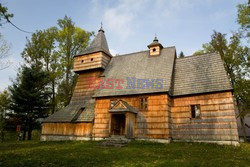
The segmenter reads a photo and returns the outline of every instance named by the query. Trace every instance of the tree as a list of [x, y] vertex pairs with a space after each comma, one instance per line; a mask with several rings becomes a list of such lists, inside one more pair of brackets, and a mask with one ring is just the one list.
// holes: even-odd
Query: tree
[[13, 85], [9, 88], [11, 95], [10, 109], [15, 113], [11, 116], [17, 118], [22, 122], [23, 140], [25, 140], [26, 136], [26, 132], [28, 132], [28, 140], [31, 140], [31, 136], [33, 128], [36, 123], [35, 121], [39, 118], [44, 118], [47, 114], [49, 98], [49, 94], [48, 89], [46, 85], [48, 76], [48, 74], [42, 70], [42, 68], [38, 66], [32, 65], [31, 67], [23, 66], [20, 71], [17, 78], [13, 83]]
[[212, 53], [215, 52], [214, 48], [208, 43], [204, 43], [206, 44], [202, 44], [202, 49], [197, 51], [192, 54], [194, 55], [199, 55], [208, 53]]
[[87, 32], [80, 28], [75, 26], [74, 22], [69, 17], [65, 16], [64, 19], [60, 19], [58, 20], [58, 24], [59, 28], [57, 42], [58, 40], [59, 46], [59, 50], [58, 52], [61, 58], [60, 60], [64, 75], [62, 80], [59, 86], [59, 95], [64, 106], [68, 105], [70, 101], [73, 91], [74, 84], [76, 83], [76, 76], [73, 72], [72, 70], [73, 66], [73, 56], [81, 52], [85, 49], [88, 44], [90, 37], [92, 34], [88, 32]]
[[0, 2], [0, 26], [2, 26], [3, 22], [3, 20], [7, 21], [14, 16], [13, 14], [9, 13], [8, 12], [8, 8], [3, 6]]
[[[10, 44], [7, 43], [4, 39], [2, 34], [0, 32], [0, 70], [2, 70], [8, 67], [9, 67], [10, 63], [11, 62], [7, 61], [5, 63], [4, 58], [6, 58], [8, 56], [10, 48]], [[8, 13], [8, 8], [3, 6], [0, 2], [0, 26], [2, 26], [4, 20], [7, 21], [15, 15]]]
[[240, 4], [237, 6], [238, 10], [238, 14], [237, 21], [240, 26], [240, 30], [243, 34], [245, 37], [250, 38], [250, 31], [249, 33], [250, 27], [250, 0], [247, 2], [249, 3]]
[[73, 65], [73, 56], [78, 53], [84, 50], [87, 45], [91, 35], [92, 34], [80, 28], [75, 26], [71, 19], [66, 16], [64, 17], [66, 18], [58, 20], [58, 27], [51, 27], [45, 30], [41, 30], [33, 33], [31, 39], [27, 39], [27, 42], [24, 51], [22, 52], [22, 56], [27, 63], [30, 65], [42, 66], [40, 67], [49, 74], [48, 86], [51, 92], [50, 103], [50, 110], [52, 114], [59, 108], [64, 106], [68, 104], [70, 100], [72, 94], [76, 76], [72, 71]]
[[56, 40], [58, 32], [57, 28], [56, 27], [52, 27], [47, 29], [42, 31], [43, 30], [37, 31], [38, 32], [32, 34], [32, 36], [31, 40], [27, 39], [27, 42], [24, 51], [22, 52], [22, 56], [27, 63], [31, 65], [40, 66], [47, 72], [49, 76], [48, 81], [48, 83], [47, 83], [51, 93], [50, 104], [51, 113], [55, 112], [57, 107], [56, 96], [56, 91], [59, 80], [62, 74], [62, 72], [59, 60], [59, 55], [56, 49]]
[[235, 87], [235, 83], [238, 78], [241, 78], [249, 74], [249, 70], [247, 66], [249, 57], [249, 48], [241, 45], [240, 37], [238, 34], [234, 34], [230, 37], [230, 41], [228, 42], [226, 38], [226, 34], [222, 34], [218, 32], [215, 31], [212, 37], [210, 44], [214, 51], [219, 53], [221, 57], [224, 62], [224, 65], [227, 72], [230, 77], [231, 81], [233, 87]]
[[9, 67], [10, 63], [11, 64], [10, 62], [5, 60], [5, 59], [9, 54], [9, 53], [11, 46], [10, 44], [6, 42], [1, 33], [0, 34], [0, 70], [2, 70], [8, 67]]
[[9, 92], [6, 90], [2, 91], [4, 92], [0, 92], [0, 141], [3, 141], [4, 140], [5, 126], [5, 118], [6, 112], [10, 101], [9, 97], [10, 98]]
[[223, 34], [219, 32], [214, 31], [214, 32], [211, 37], [211, 41], [208, 43], [202, 45], [203, 49], [194, 53], [195, 54], [200, 55], [198, 54], [217, 52], [221, 57], [224, 62], [224, 65], [227, 73], [230, 77], [230, 80], [233, 87], [235, 87], [236, 81], [237, 79], [242, 78], [248, 75], [250, 71], [249, 70], [248, 66], [249, 62], [249, 48], [241, 45], [240, 37], [239, 34], [235, 33], [231, 36], [229, 42], [226, 38], [226, 34]]
[[184, 58], [185, 56], [183, 52], [181, 51], [178, 58]]

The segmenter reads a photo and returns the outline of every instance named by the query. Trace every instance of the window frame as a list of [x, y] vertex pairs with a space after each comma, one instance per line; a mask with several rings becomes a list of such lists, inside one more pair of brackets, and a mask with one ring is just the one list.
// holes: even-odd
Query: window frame
[[141, 111], [147, 111], [148, 109], [148, 97], [146, 96], [142, 96], [144, 97], [139, 97], [139, 107]]
[[[200, 104], [191, 104], [190, 107], [190, 119], [201, 119], [201, 108]], [[197, 108], [199, 111], [199, 115], [197, 116], [195, 107], [197, 107]]]

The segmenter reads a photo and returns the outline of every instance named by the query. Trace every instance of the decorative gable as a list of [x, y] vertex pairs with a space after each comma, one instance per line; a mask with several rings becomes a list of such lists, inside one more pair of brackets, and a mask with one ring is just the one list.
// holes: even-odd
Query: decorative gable
[[114, 106], [108, 111], [110, 112], [114, 112], [112, 113], [117, 112], [117, 113], [121, 112], [129, 112], [137, 114], [138, 112], [138, 110], [133, 107], [126, 102], [122, 100], [118, 100]]
[[112, 109], [126, 109], [126, 107], [120, 99], [113, 107]]

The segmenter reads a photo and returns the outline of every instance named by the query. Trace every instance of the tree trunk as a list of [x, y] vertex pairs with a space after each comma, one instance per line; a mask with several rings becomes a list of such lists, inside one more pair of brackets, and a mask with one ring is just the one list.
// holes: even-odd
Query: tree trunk
[[70, 79], [71, 65], [71, 60], [72, 62], [71, 58], [70, 49], [70, 45], [67, 49], [66, 53], [67, 57], [66, 72], [66, 91], [65, 89], [66, 97], [65, 102], [66, 102], [65, 106], [68, 105], [70, 100], [69, 101], [70, 97], [69, 97], [70, 95], [70, 88], [71, 90], [70, 86], [69, 82], [70, 84], [69, 77]]
[[3, 124], [5, 124], [3, 116], [3, 113], [0, 113], [0, 141], [3, 142], [4, 140], [4, 133], [5, 125]]
[[28, 140], [31, 140], [32, 134], [32, 130], [29, 130], [28, 133]]
[[1, 129], [0, 132], [1, 137], [0, 135], [0, 141], [3, 142], [4, 140], [4, 129]]
[[55, 111], [56, 106], [55, 97], [55, 82], [53, 79], [52, 84], [52, 115]]
[[69, 85], [69, 79], [70, 71], [68, 68], [66, 71], [66, 83], [65, 96], [66, 96], [65, 99], [65, 106], [67, 106], [69, 102], [69, 99], [68, 101], [69, 97], [69, 90], [71, 89]]
[[28, 130], [28, 140], [31, 140], [32, 135], [32, 131], [33, 127], [31, 126], [33, 126], [32, 122], [32, 118], [29, 119]]
[[24, 130], [23, 133], [23, 140], [22, 138], [23, 142], [26, 138], [26, 130]]

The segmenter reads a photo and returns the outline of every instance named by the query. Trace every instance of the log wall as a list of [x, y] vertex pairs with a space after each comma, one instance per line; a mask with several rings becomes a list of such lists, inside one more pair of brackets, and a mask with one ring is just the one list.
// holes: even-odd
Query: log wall
[[[170, 125], [169, 127], [170, 119], [170, 100], [167, 94], [151, 94], [149, 95], [145, 95], [145, 97], [148, 97], [148, 110], [144, 111], [140, 109], [140, 101], [139, 96], [135, 95], [136, 96], [117, 97], [116, 99], [122, 99], [135, 108], [139, 110], [139, 112], [136, 116], [135, 123], [135, 130], [134, 132], [135, 138], [146, 138], [165, 139], [170, 137]], [[95, 115], [95, 120], [93, 129], [93, 133], [94, 137], [100, 138], [109, 137], [110, 114], [108, 111], [110, 107], [110, 99], [114, 98], [96, 98]]]
[[92, 127], [93, 127], [92, 123], [43, 123], [42, 126], [42, 135], [64, 135], [69, 136], [67, 135], [73, 136], [73, 135], [77, 136], [81, 136], [90, 137], [92, 132]]
[[[224, 92], [222, 93], [217, 93], [202, 95], [191, 96], [185, 97], [177, 97], [173, 99], [173, 105], [171, 114], [173, 124], [172, 135], [173, 139], [184, 140], [207, 140], [230, 141], [238, 141], [238, 137], [237, 126], [234, 107], [233, 97], [231, 92]], [[194, 104], [200, 104], [201, 114], [201, 118], [193, 119], [191, 117], [191, 110], [190, 105]]]

